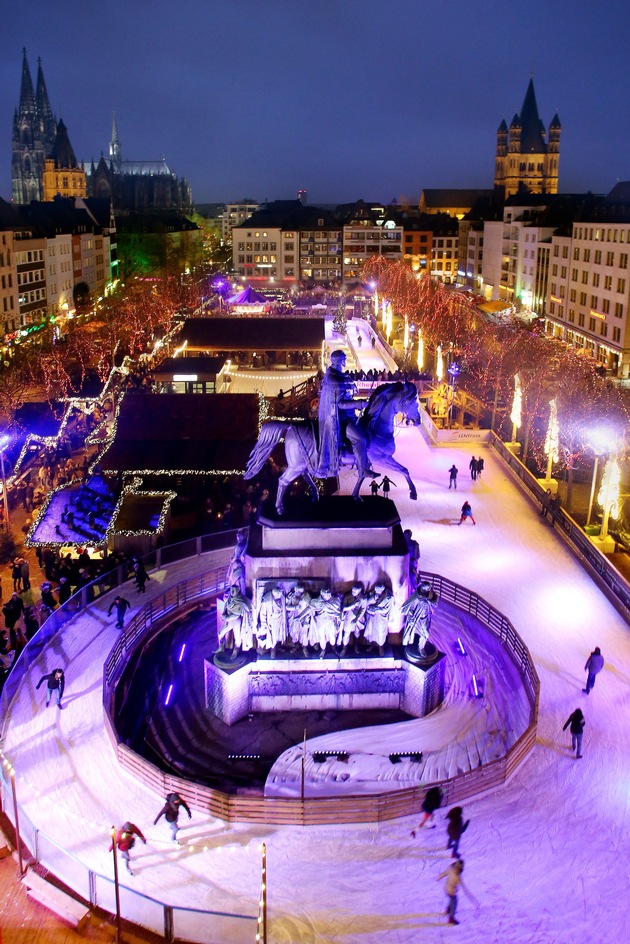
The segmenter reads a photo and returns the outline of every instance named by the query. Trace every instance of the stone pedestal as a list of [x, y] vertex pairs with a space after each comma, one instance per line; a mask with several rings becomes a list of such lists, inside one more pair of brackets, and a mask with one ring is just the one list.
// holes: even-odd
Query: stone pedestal
[[445, 655], [439, 651], [431, 665], [414, 665], [399, 656], [379, 656], [350, 659], [339, 659], [334, 657], [306, 659], [258, 659], [230, 672], [224, 671], [209, 660], [205, 661], [206, 707], [229, 725], [250, 713], [287, 711], [386, 709], [401, 710], [415, 717], [422, 717], [436, 709], [444, 698]]
[[285, 587], [299, 581], [316, 594], [326, 585], [336, 594], [346, 594], [354, 582], [360, 582], [367, 593], [380, 581], [392, 590], [394, 598], [390, 634], [400, 631], [400, 607], [409, 595], [409, 559], [408, 550], [395, 504], [389, 499], [369, 497], [359, 503], [348, 496], [333, 496], [317, 502], [302, 500], [286, 501], [286, 515], [278, 516], [272, 502], [266, 502], [261, 510], [257, 523], [251, 527], [245, 557], [247, 588], [256, 612], [263, 592], [274, 581]]
[[539, 478], [537, 481], [540, 486], [545, 490], [550, 489], [551, 493], [555, 496], [558, 490], [558, 481], [552, 478], [552, 479]]

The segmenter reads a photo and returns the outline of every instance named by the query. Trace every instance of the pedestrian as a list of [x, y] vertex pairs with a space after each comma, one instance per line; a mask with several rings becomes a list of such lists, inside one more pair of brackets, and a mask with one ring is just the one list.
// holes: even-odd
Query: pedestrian
[[374, 478], [370, 483], [369, 487], [370, 487], [372, 497], [376, 497], [378, 494], [379, 489], [379, 485]]
[[384, 497], [388, 497], [391, 485], [397, 487], [395, 483], [386, 475], [384, 475], [381, 483], [380, 484], [381, 489], [382, 487]]
[[556, 493], [556, 495], [551, 499], [549, 507], [550, 513], [550, 525], [553, 527], [561, 506], [561, 500], [560, 495]]
[[470, 820], [463, 822], [463, 809], [458, 806], [451, 809], [447, 815], [447, 827], [448, 843], [446, 848], [452, 850], [452, 858], [459, 858], [458, 850], [461, 837], [468, 827]]
[[476, 522], [473, 516], [471, 507], [468, 501], [465, 501], [461, 509], [461, 516], [459, 524], [460, 525], [469, 517], [472, 521], [475, 526]]
[[376, 345], [376, 335], [372, 335], [371, 343], [372, 349], [375, 349]]
[[60, 577], [58, 589], [59, 603], [61, 605], [65, 604], [72, 594], [71, 586], [67, 577], [64, 576]]
[[594, 686], [596, 677], [602, 669], [604, 665], [604, 660], [599, 647], [596, 647], [590, 655], [585, 665], [584, 669], [588, 672], [586, 687], [582, 691], [588, 695]]
[[553, 496], [550, 488], [547, 488], [545, 493], [542, 499], [542, 505], [540, 515], [546, 518], [548, 514], [550, 506], [551, 501]]
[[471, 475], [471, 480], [475, 481], [477, 477], [478, 466], [476, 457], [473, 455], [469, 464], [469, 467]]
[[452, 487], [457, 491], [457, 482], [458, 468], [453, 464], [449, 470], [449, 477], [450, 475], [449, 484], [449, 491]]
[[170, 827], [172, 840], [175, 844], [179, 844], [177, 837], [179, 809], [183, 807], [188, 814], [189, 820], [191, 819], [191, 812], [186, 802], [178, 793], [174, 792], [167, 795], [165, 804], [154, 821], [155, 826], [163, 814]]
[[435, 828], [435, 812], [441, 805], [443, 797], [442, 791], [439, 787], [435, 786], [428, 789], [422, 804], [423, 816], [416, 829], [411, 830], [411, 836], [415, 838], [418, 830], [426, 826], [426, 828]]
[[418, 580], [418, 569], [420, 558], [420, 550], [418, 542], [414, 539], [411, 529], [405, 529], [404, 535], [408, 550], [408, 573], [411, 592], [415, 592]]
[[42, 676], [36, 687], [38, 690], [45, 680], [47, 682], [46, 701], [46, 707], [49, 706], [53, 693], [55, 691], [58, 709], [62, 709], [61, 700], [65, 686], [65, 676], [62, 668], [58, 668], [46, 675]]
[[22, 586], [24, 592], [28, 591], [31, 587], [30, 580], [30, 568], [29, 563], [25, 559], [21, 558], [20, 563]]
[[448, 906], [445, 913], [448, 917], [448, 925], [457, 925], [460, 923], [455, 917], [457, 906], [457, 894], [460, 883], [464, 887], [461, 877], [464, 868], [464, 864], [463, 860], [459, 859], [455, 862], [450, 864], [448, 868], [438, 876], [437, 882], [446, 877], [445, 889], [448, 899]]
[[563, 732], [570, 724], [570, 731], [572, 738], [572, 750], [576, 750], [576, 759], [582, 758], [582, 746], [583, 730], [586, 722], [581, 709], [577, 708], [569, 717], [563, 727]]
[[25, 633], [26, 640], [29, 641], [37, 632], [39, 628], [39, 624], [33, 606], [26, 607], [24, 615]]
[[113, 849], [115, 843], [125, 862], [128, 873], [133, 876], [133, 873], [130, 864], [130, 851], [135, 844], [135, 837], [138, 836], [146, 846], [146, 839], [139, 828], [127, 820], [120, 829], [114, 831], [114, 837], [109, 849], [110, 853]]
[[22, 588], [22, 583], [21, 585], [22, 578], [20, 558], [15, 558], [12, 568], [13, 589], [17, 592], [21, 592]]
[[149, 576], [141, 562], [136, 562], [133, 566], [134, 574], [136, 583], [136, 587], [139, 593], [146, 593], [146, 582], [150, 580]]
[[479, 457], [477, 460], [477, 478], [480, 478], [485, 466], [485, 462], [483, 458]]
[[132, 605], [127, 600], [118, 595], [117, 595], [112, 602], [109, 607], [107, 616], [110, 616], [113, 608], [116, 608], [117, 617], [116, 628], [124, 628], [124, 618], [126, 610]]
[[25, 609], [24, 604], [18, 593], [14, 591], [9, 599], [2, 609], [5, 621], [5, 627], [9, 632], [12, 644], [14, 648], [18, 637], [15, 627], [22, 616]]
[[42, 603], [51, 610], [55, 609], [57, 604], [54, 598], [52, 584], [47, 580], [40, 585], [41, 599]]

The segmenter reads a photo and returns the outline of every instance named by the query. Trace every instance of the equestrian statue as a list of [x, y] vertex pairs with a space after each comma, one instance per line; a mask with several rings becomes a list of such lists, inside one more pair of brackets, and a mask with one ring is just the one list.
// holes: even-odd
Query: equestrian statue
[[401, 413], [407, 424], [421, 425], [416, 386], [408, 380], [379, 385], [366, 401], [354, 398], [355, 386], [343, 371], [346, 360], [345, 352], [332, 351], [330, 364], [322, 381], [319, 405], [319, 433], [316, 437], [312, 423], [268, 421], [263, 424], [258, 440], [249, 458], [244, 478], [250, 479], [257, 475], [276, 445], [284, 438], [287, 467], [279, 478], [275, 508], [279, 515], [284, 514], [283, 499], [288, 485], [301, 475], [306, 480], [312, 500], [318, 500], [319, 494], [314, 478], [336, 477], [341, 466], [356, 464], [357, 481], [352, 494], [358, 500], [363, 479], [377, 477], [371, 463], [404, 476], [407, 482], [411, 499], [416, 500], [417, 492], [408, 470], [393, 458], [395, 449], [394, 426], [396, 416]]

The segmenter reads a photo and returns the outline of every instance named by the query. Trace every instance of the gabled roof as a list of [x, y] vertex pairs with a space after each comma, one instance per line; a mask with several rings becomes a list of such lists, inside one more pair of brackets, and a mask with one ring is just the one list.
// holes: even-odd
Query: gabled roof
[[57, 125], [57, 130], [54, 143], [49, 157], [54, 161], [55, 168], [60, 169], [76, 169], [78, 165], [64, 122], [60, 119]]
[[227, 318], [195, 318], [184, 321], [181, 332], [178, 336], [178, 344], [186, 341], [189, 350], [227, 351], [304, 350], [312, 350], [319, 349], [325, 337], [325, 320], [321, 318], [262, 317], [258, 318], [229, 317]]
[[257, 394], [136, 394], [123, 397], [118, 410], [115, 439], [98, 461], [103, 473], [140, 472], [160, 474], [203, 473], [241, 471], [245, 469], [248, 457], [257, 439], [260, 417], [260, 402]]

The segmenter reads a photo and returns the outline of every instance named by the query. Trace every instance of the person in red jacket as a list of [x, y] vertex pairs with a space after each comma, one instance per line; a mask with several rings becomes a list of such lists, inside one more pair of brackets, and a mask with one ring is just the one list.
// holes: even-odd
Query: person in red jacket
[[127, 870], [131, 876], [133, 874], [130, 864], [130, 851], [135, 844], [135, 837], [140, 838], [145, 845], [146, 840], [140, 829], [128, 820], [122, 827], [114, 832], [114, 839], [109, 848], [110, 853], [113, 849], [114, 841], [122, 857], [125, 861]]

